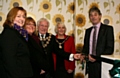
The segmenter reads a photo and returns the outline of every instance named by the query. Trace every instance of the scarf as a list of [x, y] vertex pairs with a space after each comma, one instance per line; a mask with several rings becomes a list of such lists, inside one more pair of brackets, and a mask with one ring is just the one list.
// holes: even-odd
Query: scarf
[[24, 37], [27, 42], [28, 40], [28, 34], [26, 30], [16, 24], [14, 24], [14, 29], [15, 29]]

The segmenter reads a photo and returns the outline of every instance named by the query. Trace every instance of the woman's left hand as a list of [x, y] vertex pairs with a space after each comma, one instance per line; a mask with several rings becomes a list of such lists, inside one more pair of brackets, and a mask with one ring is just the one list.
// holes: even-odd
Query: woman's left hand
[[70, 69], [67, 70], [68, 73], [72, 73], [74, 71]]

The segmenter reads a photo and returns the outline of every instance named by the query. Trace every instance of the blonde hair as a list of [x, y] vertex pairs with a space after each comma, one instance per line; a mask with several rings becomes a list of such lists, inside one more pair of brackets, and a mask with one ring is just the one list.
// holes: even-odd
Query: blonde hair
[[58, 31], [58, 25], [63, 25], [61, 26], [65, 27], [65, 33], [66, 31], [66, 27], [64, 23], [62, 22], [57, 22], [56, 26], [55, 27], [55, 32], [57, 35]]

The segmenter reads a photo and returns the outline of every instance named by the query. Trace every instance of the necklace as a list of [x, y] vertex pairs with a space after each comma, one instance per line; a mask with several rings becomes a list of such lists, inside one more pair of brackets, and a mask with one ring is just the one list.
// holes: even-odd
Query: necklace
[[69, 37], [70, 36], [66, 37], [64, 41], [63, 42], [59, 42], [56, 38], [56, 42], [59, 44], [59, 48], [62, 49], [62, 45]]
[[43, 44], [44, 49], [45, 48], [45, 46], [46, 48], [49, 43], [51, 39], [52, 34], [49, 34], [49, 36], [45, 38], [41, 39], [43, 38], [38, 38], [41, 40], [39, 41], [43, 41], [47, 43]]

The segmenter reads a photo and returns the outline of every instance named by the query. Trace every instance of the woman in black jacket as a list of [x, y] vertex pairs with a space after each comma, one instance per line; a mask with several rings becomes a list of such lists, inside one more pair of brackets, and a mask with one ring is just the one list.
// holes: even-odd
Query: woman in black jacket
[[41, 78], [41, 72], [40, 74], [41, 70], [41, 69], [48, 70], [47, 66], [48, 68], [47, 64], [48, 65], [44, 57], [43, 58], [44, 54], [41, 53], [44, 52], [42, 46], [38, 45], [40, 44], [36, 42], [36, 39], [39, 39], [35, 37], [37, 37], [36, 34], [36, 25], [35, 20], [31, 17], [27, 17], [26, 20], [24, 27], [25, 31], [26, 29], [28, 33], [28, 44], [30, 52], [30, 60], [32, 65], [33, 73], [33, 77], [31, 78]]
[[27, 32], [27, 31], [23, 29], [24, 23], [25, 23], [26, 15], [26, 10], [24, 8], [20, 7], [15, 7], [13, 8], [8, 12], [7, 17], [3, 25], [4, 30], [2, 32], [0, 35], [0, 78], [27, 78], [32, 77], [33, 74], [31, 65], [29, 57], [30, 56], [29, 54], [29, 50], [27, 44], [28, 37]]

